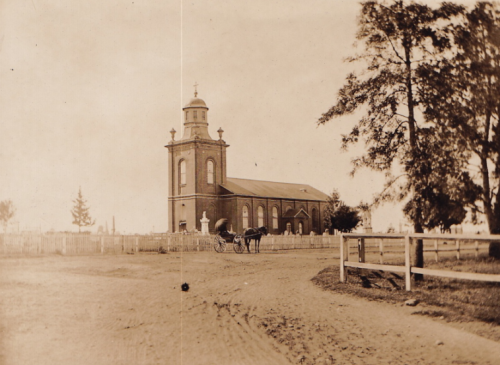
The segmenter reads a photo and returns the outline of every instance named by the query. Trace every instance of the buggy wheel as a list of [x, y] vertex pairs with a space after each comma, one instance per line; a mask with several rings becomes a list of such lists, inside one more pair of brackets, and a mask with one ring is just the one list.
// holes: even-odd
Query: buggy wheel
[[245, 248], [244, 243], [243, 237], [240, 235], [236, 235], [233, 242], [233, 248], [236, 253], [239, 254], [243, 253]]
[[214, 239], [214, 248], [216, 252], [221, 253], [225, 251], [226, 247], [226, 242], [221, 236], [217, 235], [216, 235]]

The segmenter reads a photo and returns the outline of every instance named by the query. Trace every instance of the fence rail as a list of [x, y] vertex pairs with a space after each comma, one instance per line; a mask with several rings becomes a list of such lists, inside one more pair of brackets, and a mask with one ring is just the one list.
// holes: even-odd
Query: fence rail
[[[0, 255], [22, 254], [27, 255], [55, 254], [68, 255], [91, 254], [114, 254], [200, 251], [213, 251], [214, 236], [172, 234], [157, 236], [153, 235], [133, 236], [120, 235], [108, 236], [81, 234], [2, 234], [0, 238]], [[266, 236], [261, 239], [260, 251], [273, 251], [297, 249], [310, 249], [333, 248], [338, 249], [340, 240], [339, 236]], [[252, 240], [251, 247], [252, 253], [254, 244]]]
[[[461, 235], [439, 234], [409, 234], [405, 235], [397, 234], [340, 234], [340, 282], [347, 282], [347, 267], [405, 273], [405, 286], [407, 291], [411, 291], [411, 273], [451, 278], [491, 282], [500, 282], [500, 275], [462, 272], [413, 267], [411, 263], [411, 254], [415, 240], [423, 240], [423, 252], [434, 253], [434, 260], [439, 262], [439, 253], [455, 253], [457, 260], [461, 259], [461, 253], [465, 251], [474, 251], [476, 259], [480, 250], [487, 250], [489, 242], [500, 242], [500, 235]], [[405, 266], [384, 264], [384, 256], [387, 252], [404, 254]], [[379, 252], [379, 263], [365, 263], [366, 252], [371, 253]], [[350, 255], [353, 248], [357, 248], [358, 261], [350, 261]], [[395, 248], [389, 251], [385, 250], [386, 247]], [[351, 245], [354, 238], [357, 245]], [[387, 240], [393, 243], [387, 246]]]

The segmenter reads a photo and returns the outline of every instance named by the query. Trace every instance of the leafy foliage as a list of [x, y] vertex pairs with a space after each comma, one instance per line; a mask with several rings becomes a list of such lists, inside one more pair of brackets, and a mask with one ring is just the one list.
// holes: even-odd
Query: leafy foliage
[[4, 233], [6, 233], [8, 221], [13, 217], [15, 213], [15, 209], [13, 203], [9, 200], [5, 200], [0, 202], [0, 221], [3, 227]]
[[466, 14], [465, 21], [454, 26], [454, 38], [456, 53], [448, 60], [444, 60], [438, 64], [432, 64], [420, 70], [422, 76], [432, 80], [424, 90], [427, 103], [426, 118], [435, 122], [437, 127], [448, 132], [456, 145], [467, 150], [472, 157], [468, 161], [468, 170], [474, 173], [480, 183], [480, 196], [488, 224], [491, 233], [500, 233], [500, 207], [498, 203], [500, 168], [500, 92], [500, 8], [497, 3], [485, 2], [478, 2], [474, 8]]
[[95, 224], [95, 220], [93, 221], [89, 214], [89, 207], [86, 206], [86, 200], [84, 200], [81, 191], [81, 187], [78, 193], [78, 197], [73, 201], [75, 205], [71, 211], [72, 217], [73, 215], [73, 220], [72, 224], [78, 225], [79, 229], [79, 233], [81, 231], [81, 227], [87, 226], [91, 226]]
[[[450, 47], [450, 20], [465, 10], [461, 6], [445, 3], [436, 10], [425, 5], [395, 1], [388, 5], [369, 0], [362, 4], [357, 38], [364, 42], [365, 52], [349, 61], [366, 61], [366, 70], [358, 75], [353, 73], [347, 76], [345, 85], [339, 90], [337, 102], [317, 121], [320, 125], [334, 118], [347, 115], [362, 107], [366, 112], [349, 134], [343, 136], [343, 149], [364, 139], [367, 153], [353, 160], [354, 172], [359, 168], [367, 167], [377, 171], [385, 171], [388, 178], [384, 189], [375, 200], [375, 204], [383, 201], [409, 199], [406, 212], [414, 224], [415, 232], [423, 232], [423, 228], [432, 226], [437, 219], [427, 216], [440, 207], [435, 203], [432, 210], [427, 208], [433, 198], [430, 194], [423, 196], [429, 188], [434, 194], [463, 206], [470, 203], [459, 201], [465, 196], [458, 194], [450, 196], [453, 191], [460, 190], [461, 186], [451, 187], [447, 184], [462, 181], [469, 186], [468, 175], [461, 174], [459, 162], [466, 158], [464, 149], [456, 149], [453, 145], [445, 146], [445, 138], [436, 134], [441, 131], [424, 122], [417, 123], [416, 112], [426, 101], [421, 94], [428, 80], [419, 70], [435, 60]], [[391, 175], [394, 166], [402, 168], [398, 176]], [[439, 173], [450, 178], [441, 178], [433, 167], [441, 166]]]
[[355, 209], [346, 205], [340, 200], [340, 195], [335, 189], [327, 199], [327, 205], [325, 209], [324, 220], [325, 226], [331, 234], [336, 230], [346, 233], [347, 232], [351, 232], [359, 225], [362, 220], [357, 209]]

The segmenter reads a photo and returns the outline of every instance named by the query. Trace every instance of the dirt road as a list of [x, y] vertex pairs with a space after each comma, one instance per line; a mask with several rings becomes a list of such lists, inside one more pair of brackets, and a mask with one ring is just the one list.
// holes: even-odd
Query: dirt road
[[[397, 304], [386, 304], [324, 291], [314, 286], [310, 280], [317, 272], [335, 261], [327, 250], [237, 255], [232, 253], [217, 254], [213, 252], [110, 256], [66, 257], [0, 258], [0, 364], [217, 364], [221, 365], [254, 364], [497, 364], [500, 357], [500, 343], [483, 338], [439, 320], [411, 315], [415, 309]], [[182, 292], [180, 287], [183, 282], [189, 283], [190, 291]]]

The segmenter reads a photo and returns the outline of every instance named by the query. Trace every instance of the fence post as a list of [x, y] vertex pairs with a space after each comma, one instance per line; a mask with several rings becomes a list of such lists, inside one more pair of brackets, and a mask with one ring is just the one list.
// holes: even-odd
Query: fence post
[[475, 244], [475, 258], [478, 259], [478, 252], [479, 248], [478, 246], [478, 242], [476, 239]]
[[135, 252], [138, 253], [139, 251], [139, 237], [135, 237]]
[[104, 236], [101, 236], [100, 240], [100, 244], [101, 254], [104, 254]]
[[380, 264], [383, 264], [384, 260], [383, 255], [384, 257], [384, 249], [383, 240], [381, 237], [379, 240], [379, 245], [380, 257], [379, 261], [380, 259]]
[[274, 236], [272, 236], [271, 241], [272, 245], [271, 250], [274, 251]]
[[456, 254], [457, 260], [460, 260], [460, 240], [456, 240], [456, 247], [457, 251]]
[[411, 253], [410, 255], [411, 249], [411, 239], [409, 235], [406, 235], [405, 238], [405, 283], [406, 291], [411, 291]]
[[437, 263], [439, 259], [438, 256], [438, 242], [437, 238], [434, 242], [435, 256], [435, 260]]
[[347, 279], [347, 270], [344, 264], [346, 257], [348, 258], [348, 244], [346, 247], [344, 244], [344, 238], [342, 233], [341, 232], [340, 239], [340, 282], [346, 283]]
[[197, 238], [197, 251], [199, 251], [199, 238]]
[[364, 263], [365, 261], [365, 239], [363, 238], [358, 238], [358, 262]]

